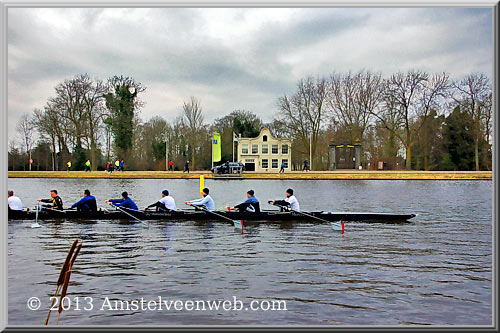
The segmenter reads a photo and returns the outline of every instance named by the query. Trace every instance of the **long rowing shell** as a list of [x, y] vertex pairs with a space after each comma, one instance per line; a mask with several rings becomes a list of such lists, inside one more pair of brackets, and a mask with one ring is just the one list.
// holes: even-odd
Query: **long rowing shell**
[[[328, 221], [342, 221], [379, 222], [386, 223], [405, 222], [417, 215], [413, 214], [400, 214], [380, 213], [358, 212], [334, 212], [317, 211], [308, 213], [312, 215]], [[259, 213], [229, 211], [218, 211], [216, 213], [232, 220], [237, 220], [266, 222], [293, 221], [300, 222], [302, 221], [315, 222], [319, 221], [299, 213], [293, 212], [269, 211], [262, 211]], [[39, 220], [48, 220], [67, 219], [83, 221], [110, 220], [120, 219], [121, 220], [130, 220], [133, 218], [119, 211], [109, 211], [99, 210], [95, 212], [81, 212], [73, 210], [58, 211], [54, 210], [44, 210], [39, 212]], [[143, 211], [126, 210], [131, 214], [141, 220], [155, 220], [176, 221], [187, 220], [191, 221], [206, 220], [225, 220], [213, 214], [209, 214], [203, 211], [189, 210], [181, 210], [173, 212]], [[35, 219], [35, 211], [9, 211], [9, 220], [31, 220]]]

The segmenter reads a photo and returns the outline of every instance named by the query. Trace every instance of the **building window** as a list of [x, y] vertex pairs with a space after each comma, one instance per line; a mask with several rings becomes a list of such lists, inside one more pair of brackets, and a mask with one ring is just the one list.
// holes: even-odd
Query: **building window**
[[284, 165], [284, 168], [288, 168], [288, 159], [283, 159], [282, 161]]
[[242, 144], [242, 154], [248, 154], [248, 144]]
[[267, 169], [268, 167], [268, 159], [262, 159], [262, 168]]
[[272, 159], [272, 168], [273, 168], [277, 169], [278, 167], [278, 159]]
[[252, 154], [258, 154], [258, 144], [252, 144]]
[[288, 154], [288, 146], [289, 145], [286, 144], [282, 145], [282, 154]]
[[272, 148], [272, 154], [278, 154], [278, 147], [277, 143], [275, 146], [273, 143]]
[[263, 142], [267, 142], [267, 135], [264, 135], [263, 138]]
[[269, 145], [266, 144], [262, 145], [262, 154], [268, 154], [268, 146]]

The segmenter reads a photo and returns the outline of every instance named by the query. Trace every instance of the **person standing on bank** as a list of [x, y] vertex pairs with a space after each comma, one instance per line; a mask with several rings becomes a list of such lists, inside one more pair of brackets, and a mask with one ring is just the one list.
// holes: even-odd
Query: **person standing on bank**
[[170, 160], [168, 166], [169, 171], [172, 171], [173, 173], [173, 162], [174, 161]]
[[91, 164], [90, 160], [87, 160], [85, 163], [85, 170], [86, 172], [90, 172], [91, 170]]
[[279, 173], [284, 173], [285, 169], [285, 165], [283, 161], [282, 161], [281, 165], [281, 169], [280, 169]]
[[307, 158], [306, 158], [303, 163], [303, 170], [301, 171], [310, 171], [309, 164], [309, 162]]
[[190, 164], [189, 160], [187, 161], [186, 161], [183, 173], [187, 171], [189, 175], [189, 162]]
[[157, 212], [158, 211], [176, 211], [176, 206], [174, 198], [169, 195], [169, 191], [167, 190], [163, 190], [162, 193], [162, 198], [158, 201], [144, 208], [147, 210], [152, 207], [156, 207]]
[[215, 211], [215, 207], [214, 202], [210, 195], [209, 194], [209, 189], [205, 187], [202, 191], [203, 197], [202, 199], [187, 201], [183, 202], [191, 206], [197, 206], [197, 207], [201, 206], [205, 206], [207, 210], [211, 211]]
[[71, 161], [68, 161], [67, 164], [67, 172], [69, 172], [71, 168], [72, 164]]
[[120, 170], [121, 171], [123, 172], [124, 170], [124, 160], [123, 159], [119, 162]]
[[268, 201], [268, 203], [279, 206], [283, 206], [280, 208], [283, 210], [287, 209], [288, 210], [300, 211], [300, 206], [298, 201], [294, 195], [293, 193], [294, 193], [293, 189], [287, 189], [286, 192], [286, 198], [283, 200], [272, 200]]

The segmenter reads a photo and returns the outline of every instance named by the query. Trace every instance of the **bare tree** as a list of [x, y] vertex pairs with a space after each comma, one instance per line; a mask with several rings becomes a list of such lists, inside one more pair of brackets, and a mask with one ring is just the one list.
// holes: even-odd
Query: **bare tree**
[[296, 93], [290, 97], [284, 95], [278, 99], [278, 105], [280, 112], [277, 119], [292, 137], [299, 140], [307, 153], [314, 156], [315, 154], [319, 134], [322, 127], [325, 116], [325, 102], [328, 94], [327, 81], [323, 78], [315, 80], [310, 77], [298, 81]]
[[[392, 132], [401, 142], [405, 148], [406, 152], [406, 169], [411, 171], [411, 152], [416, 138], [430, 113], [431, 109], [437, 105], [445, 95], [448, 88], [448, 75], [444, 73], [430, 76], [429, 74], [424, 72], [411, 70], [405, 74], [400, 72], [391, 76], [385, 83], [383, 107], [376, 111], [372, 112], [382, 125]], [[392, 122], [387, 122], [388, 118]]]
[[107, 86], [100, 80], [93, 81], [86, 75], [79, 77], [81, 86], [84, 93], [83, 99], [85, 122], [86, 120], [87, 136], [89, 142], [92, 165], [92, 170], [96, 170], [97, 164], [97, 145], [99, 140], [104, 118], [109, 115], [105, 106], [105, 100], [104, 95], [107, 91]]
[[487, 132], [482, 124], [490, 109], [491, 111], [491, 104], [488, 100], [492, 90], [489, 80], [483, 73], [474, 73], [469, 75], [460, 81], [456, 81], [452, 83], [453, 91], [453, 98], [458, 105], [469, 114], [472, 120], [472, 130], [474, 134], [474, 144], [475, 166], [476, 170], [479, 170], [479, 143], [484, 132]]
[[[35, 126], [33, 121], [31, 117], [26, 113], [21, 116], [18, 122], [16, 127], [16, 131], [21, 135], [22, 140], [28, 159], [31, 159], [32, 149], [34, 142]], [[29, 169], [31, 172], [31, 163], [29, 163]]]
[[199, 100], [192, 96], [191, 95], [189, 103], [184, 102], [183, 107], [183, 122], [186, 127], [189, 146], [191, 150], [192, 166], [193, 170], [195, 167], [195, 156], [200, 145], [199, 134], [200, 130], [204, 127], [204, 117], [202, 112], [202, 108]]
[[328, 105], [334, 119], [341, 123], [339, 124], [348, 130], [349, 140], [353, 143], [357, 140], [363, 140], [364, 133], [369, 123], [374, 111], [382, 101], [383, 89], [381, 74], [368, 71], [361, 71], [355, 74], [349, 72], [345, 75], [336, 74], [332, 74], [330, 80], [330, 88], [328, 101]]

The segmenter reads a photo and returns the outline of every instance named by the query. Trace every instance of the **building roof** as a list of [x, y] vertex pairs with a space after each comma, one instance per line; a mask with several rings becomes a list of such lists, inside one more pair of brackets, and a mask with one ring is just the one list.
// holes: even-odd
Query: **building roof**
[[292, 141], [288, 138], [277, 138], [273, 136], [272, 135], [269, 129], [264, 127], [263, 129], [262, 127], [258, 136], [254, 138], [245, 138], [243, 137], [240, 139], [256, 140], [262, 139], [263, 136], [266, 135], [270, 138], [268, 139], [283, 141], [287, 141], [291, 142]]

